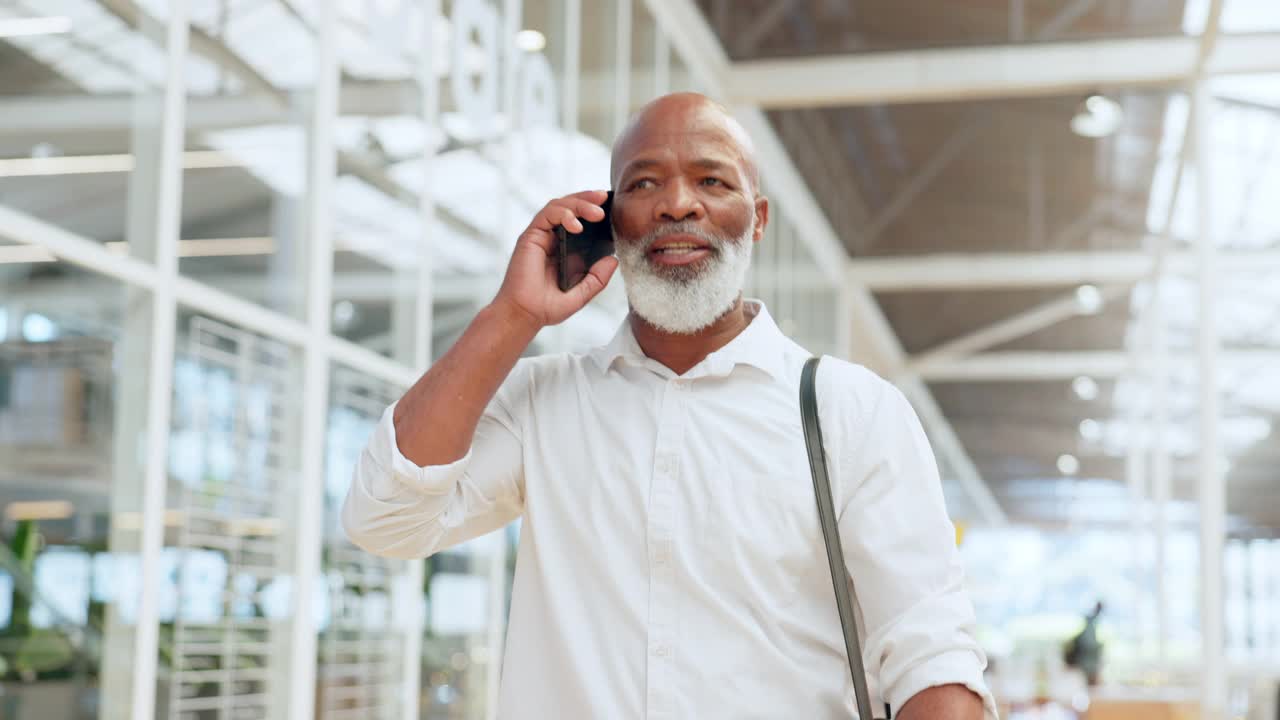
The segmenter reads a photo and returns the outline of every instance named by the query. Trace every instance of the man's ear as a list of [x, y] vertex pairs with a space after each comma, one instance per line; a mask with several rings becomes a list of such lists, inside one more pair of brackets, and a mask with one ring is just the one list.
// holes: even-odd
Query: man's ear
[[767, 197], [761, 195], [756, 197], [754, 205], [755, 221], [755, 225], [753, 233], [753, 242], [757, 243], [762, 239], [769, 220], [769, 202]]

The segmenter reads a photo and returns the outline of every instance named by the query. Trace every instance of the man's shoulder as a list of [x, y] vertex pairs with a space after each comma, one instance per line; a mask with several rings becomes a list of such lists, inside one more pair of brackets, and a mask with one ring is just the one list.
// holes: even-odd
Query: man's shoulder
[[851, 394], [864, 397], [871, 396], [878, 398], [886, 391], [894, 387], [890, 382], [863, 365], [836, 357], [824, 355], [821, 361], [817, 378], [819, 392], [826, 388], [837, 394]]
[[503, 391], [534, 391], [553, 387], [566, 382], [575, 382], [585, 366], [589, 370], [595, 366], [590, 353], [572, 352], [555, 352], [520, 358], [503, 384]]
[[839, 418], [839, 424], [844, 430], [851, 431], [870, 419], [884, 399], [900, 395], [900, 391], [893, 384], [865, 366], [832, 356], [823, 356], [817, 376], [817, 388], [819, 407], [825, 426], [827, 417]]

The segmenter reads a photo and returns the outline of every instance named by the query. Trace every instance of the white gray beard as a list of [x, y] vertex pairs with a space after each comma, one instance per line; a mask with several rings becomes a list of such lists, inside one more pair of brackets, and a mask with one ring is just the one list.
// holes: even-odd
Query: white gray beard
[[[751, 261], [755, 218], [740, 238], [727, 239], [712, 235], [691, 223], [677, 223], [665, 226], [638, 240], [616, 239], [615, 247], [630, 307], [639, 317], [660, 330], [675, 334], [693, 334], [708, 327], [734, 306], [740, 296]], [[691, 276], [689, 268], [681, 266], [655, 267], [647, 255], [652, 244], [662, 237], [676, 233], [694, 235], [711, 244], [715, 251]]]

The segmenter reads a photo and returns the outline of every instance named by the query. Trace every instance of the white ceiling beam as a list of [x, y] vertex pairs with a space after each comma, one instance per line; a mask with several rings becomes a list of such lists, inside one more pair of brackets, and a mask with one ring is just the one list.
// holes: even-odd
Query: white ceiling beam
[[[1050, 95], [1096, 90], [1100, 87], [1168, 84], [1186, 81], [1195, 71], [1201, 40], [1194, 36], [1163, 37], [933, 49], [734, 62], [727, 75], [728, 100], [767, 109], [919, 102]], [[1280, 33], [1222, 36], [1207, 67], [1209, 75], [1280, 71]]]
[[[920, 369], [921, 378], [929, 382], [1032, 382], [1067, 381], [1080, 376], [1087, 376], [1097, 379], [1114, 379], [1131, 372], [1144, 372], [1153, 362], [1152, 358], [1142, 355], [1136, 356], [1126, 351], [1078, 351], [1046, 352], [1026, 351], [985, 353], [936, 361]], [[1255, 350], [1224, 350], [1221, 355], [1222, 366], [1228, 371], [1280, 365], [1280, 349], [1259, 349]], [[1194, 368], [1196, 360], [1194, 353], [1171, 354], [1169, 361], [1173, 364]]]
[[[0, 96], [0, 134], [101, 131], [128, 131], [135, 122], [135, 107], [138, 101], [134, 95], [74, 93], [61, 95]], [[251, 91], [238, 94], [188, 98], [188, 130], [203, 131], [267, 124], [304, 122], [309, 93], [298, 92], [272, 94]], [[388, 80], [384, 81], [348, 80], [343, 83], [339, 96], [340, 114], [344, 116], [382, 117], [393, 116], [417, 116], [422, 110], [415, 81]], [[614, 78], [604, 71], [584, 73], [580, 79], [583, 112], [611, 112]], [[632, 69], [632, 80], [636, 86], [652, 87], [655, 80], [653, 70]]]
[[[1137, 282], [1150, 276], [1157, 262], [1154, 254], [1136, 251], [1087, 252], [943, 254], [857, 258], [849, 262], [849, 281], [861, 284], [876, 292], [935, 291], [1021, 289], [1089, 284], [1120, 284]], [[1280, 250], [1246, 251], [1223, 251], [1220, 256], [1220, 268], [1227, 273], [1280, 272]], [[1168, 271], [1175, 274], [1189, 274], [1195, 271], [1195, 257], [1190, 251], [1178, 251], [1167, 255]]]
[[[856, 336], [852, 345], [860, 351], [853, 359], [891, 377], [906, 359], [900, 342], [867, 287], [850, 281], [844, 269], [848, 264], [847, 252], [764, 112], [752, 102], [734, 103], [734, 112], [756, 144], [757, 159], [770, 193], [790, 219], [798, 235], [806, 242], [817, 266], [830, 276], [851, 304]], [[730, 63], [722, 45], [694, 0], [645, 0], [648, 9], [696, 77], [716, 95], [730, 95], [724, 79]], [[909, 394], [938, 453], [968, 492], [987, 523], [1006, 524], [1007, 517], [925, 385], [908, 377], [901, 383], [905, 393]]]
[[[980, 352], [1051, 327], [1056, 324], [1081, 315], [1080, 301], [1073, 292], [1060, 298], [1044, 303], [941, 344], [910, 359], [907, 364], [908, 369], [919, 374], [940, 363]], [[1101, 290], [1102, 299], [1109, 302], [1129, 291], [1129, 285], [1111, 285]]]

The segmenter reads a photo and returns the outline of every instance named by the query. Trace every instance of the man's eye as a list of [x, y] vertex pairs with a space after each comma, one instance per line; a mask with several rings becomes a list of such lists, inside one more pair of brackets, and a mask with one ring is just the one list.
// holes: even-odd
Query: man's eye
[[634, 181], [631, 185], [631, 189], [648, 189], [654, 187], [654, 183], [651, 179], [646, 178]]
[[714, 186], [718, 185], [722, 186], [726, 184], [718, 178], [714, 177], [705, 177], [699, 182], [705, 186]]

